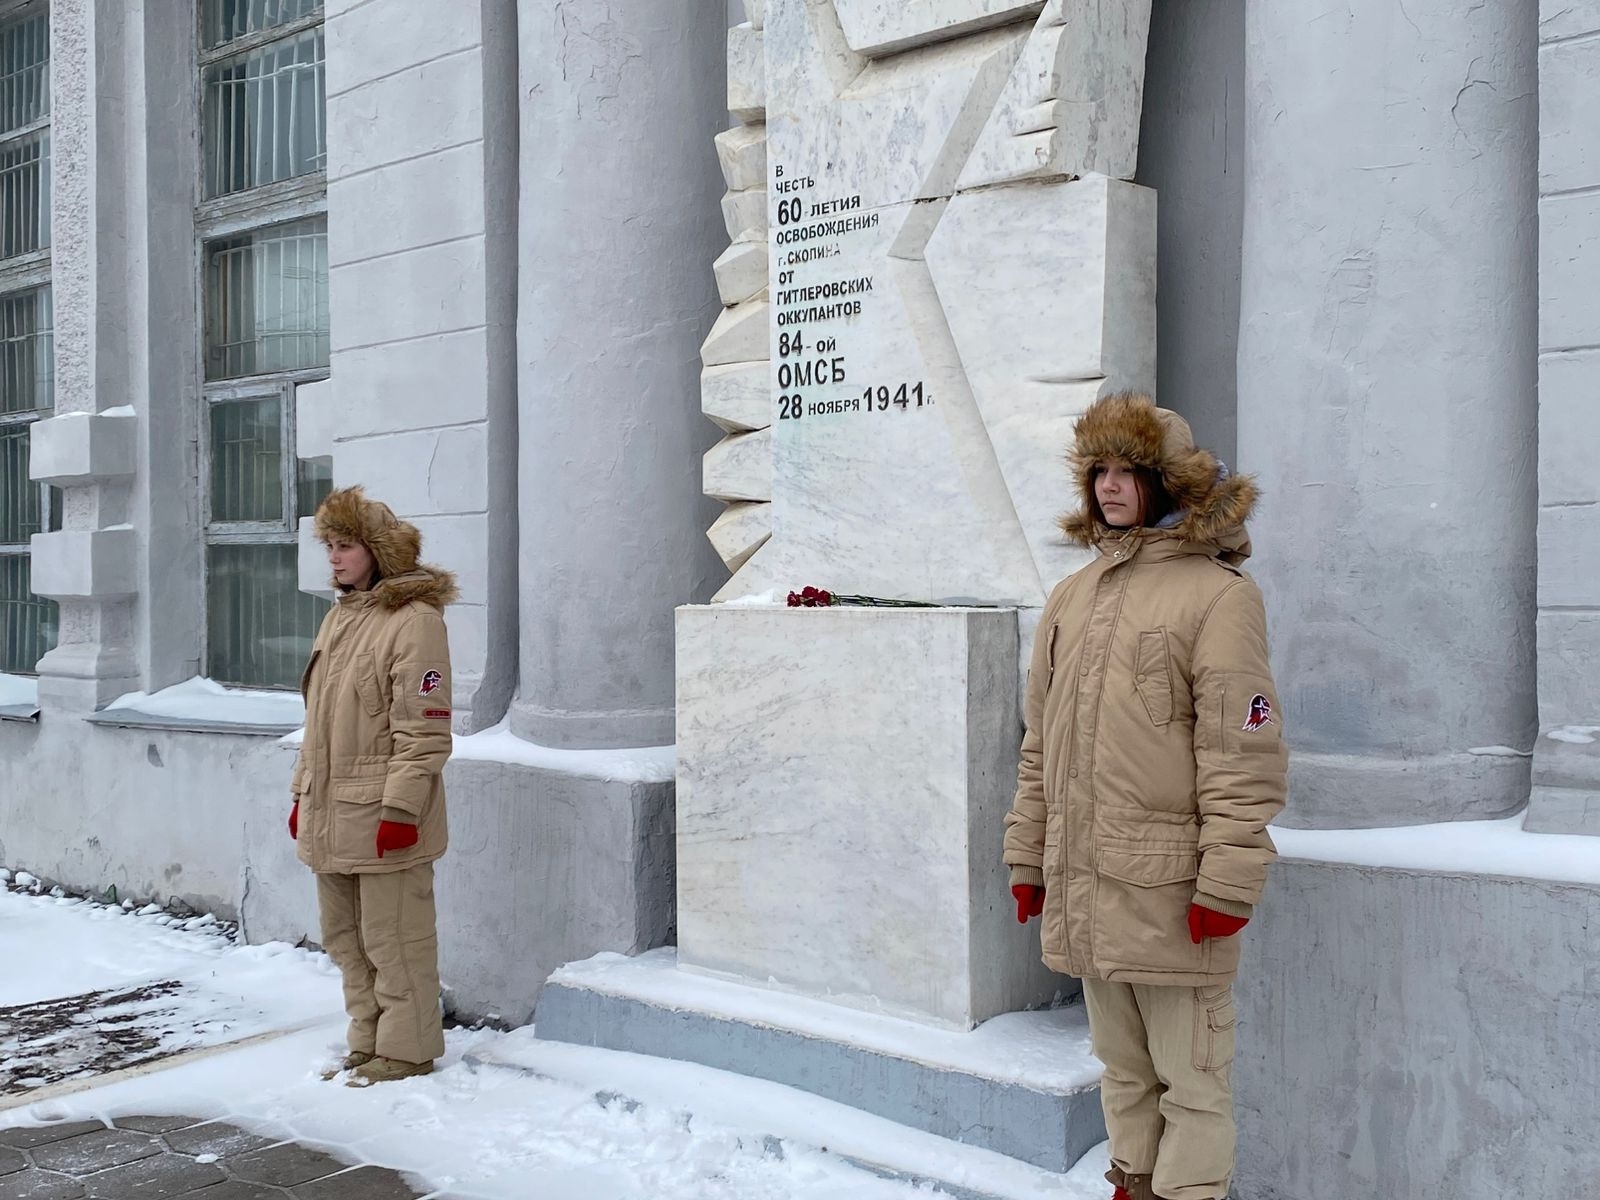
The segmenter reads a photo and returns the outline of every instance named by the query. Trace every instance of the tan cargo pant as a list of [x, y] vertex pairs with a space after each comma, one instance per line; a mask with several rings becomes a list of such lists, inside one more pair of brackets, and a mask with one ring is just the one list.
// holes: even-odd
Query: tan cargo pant
[[345, 1005], [350, 1021], [347, 1035], [348, 1049], [413, 1063], [431, 1061], [444, 1053], [432, 862], [395, 872], [364, 874], [317, 874], [323, 947], [342, 972]]
[[1231, 1083], [1236, 1018], [1231, 986], [1189, 987], [1116, 983], [1089, 979], [1082, 981], [1094, 1053], [1104, 1064], [1101, 1093], [1113, 1164], [1129, 1174], [1152, 1175], [1154, 1192], [1164, 1200], [1219, 1200], [1226, 1197], [1233, 1169], [1236, 1136]]

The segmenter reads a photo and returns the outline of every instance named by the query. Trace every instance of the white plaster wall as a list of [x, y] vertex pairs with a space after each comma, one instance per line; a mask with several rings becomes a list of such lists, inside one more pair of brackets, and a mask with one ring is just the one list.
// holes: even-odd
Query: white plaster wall
[[1531, 749], [1535, 732], [1533, 669], [1537, 111], [1532, 0], [1497, 0], [1464, 8], [1452, 0], [1359, 0], [1330, 11], [1273, 3], [1248, 5], [1246, 170], [1238, 431], [1240, 466], [1259, 475], [1265, 496], [1253, 530], [1292, 755], [1288, 821], [1316, 825], [1379, 825], [1490, 816], [1516, 810], [1528, 797], [1528, 759], [1470, 753], [1485, 746]]
[[[515, 409], [509, 374], [515, 287], [508, 261], [516, 234], [506, 198], [514, 188], [514, 80], [515, 12], [510, 0], [465, 0], [450, 4], [397, 0], [379, 4], [334, 0], [326, 8], [331, 379], [306, 398], [305, 422], [331, 434], [335, 485], [361, 484], [424, 531], [424, 559], [457, 572], [463, 600], [446, 613], [452, 636], [457, 729], [478, 729], [502, 717], [515, 674], [515, 569], [509, 557], [491, 550], [512, 536]], [[301, 583], [309, 590], [324, 584], [317, 574]]]
[[1539, 57], [1540, 134], [1539, 515], [1539, 721], [1543, 735], [1535, 747], [1533, 800], [1529, 829], [1600, 834], [1600, 740], [1557, 740], [1548, 736], [1570, 726], [1600, 726], [1600, 678], [1592, 668], [1600, 659], [1600, 455], [1600, 417], [1594, 402], [1600, 383], [1600, 308], [1595, 299], [1600, 279], [1600, 123], [1600, 4], [1558, 4], [1545, 0]]

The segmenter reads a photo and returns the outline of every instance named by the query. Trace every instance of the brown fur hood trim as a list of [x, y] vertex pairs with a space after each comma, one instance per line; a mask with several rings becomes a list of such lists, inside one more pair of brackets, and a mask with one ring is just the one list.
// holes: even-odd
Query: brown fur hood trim
[[1059, 526], [1071, 542], [1090, 547], [1115, 531], [1093, 519], [1090, 504], [1095, 463], [1115, 458], [1158, 472], [1178, 515], [1170, 531], [1184, 541], [1221, 545], [1232, 541], [1249, 518], [1259, 496], [1252, 477], [1230, 474], [1213, 453], [1195, 446], [1189, 424], [1175, 412], [1158, 408], [1148, 396], [1126, 391], [1104, 397], [1089, 408], [1075, 425], [1075, 443], [1067, 456], [1080, 496], [1080, 509], [1059, 519]]
[[414, 600], [442, 608], [460, 597], [453, 573], [419, 562], [422, 534], [413, 524], [399, 519], [387, 505], [367, 497], [360, 485], [332, 491], [319, 507], [315, 517], [315, 535], [325, 543], [336, 538], [363, 543], [374, 555], [381, 581], [372, 589], [373, 602], [395, 610]]

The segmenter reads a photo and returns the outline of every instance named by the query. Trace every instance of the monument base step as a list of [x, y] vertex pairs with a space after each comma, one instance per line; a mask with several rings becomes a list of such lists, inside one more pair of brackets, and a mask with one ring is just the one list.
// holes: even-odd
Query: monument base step
[[850, 1009], [822, 1000], [678, 969], [675, 949], [666, 948], [631, 958], [608, 953], [561, 968], [550, 978], [539, 1001], [534, 1032], [541, 1039], [677, 1059], [793, 1087], [938, 1137], [996, 1153], [1059, 1178], [1105, 1137], [1098, 1092], [1100, 1066], [1090, 1053], [1087, 1020], [1081, 1005], [1001, 1015], [968, 1032], [941, 1030], [903, 1019]]

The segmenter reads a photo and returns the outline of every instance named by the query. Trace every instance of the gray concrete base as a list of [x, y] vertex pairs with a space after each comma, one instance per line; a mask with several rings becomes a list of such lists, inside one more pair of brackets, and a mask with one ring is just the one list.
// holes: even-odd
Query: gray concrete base
[[[445, 781], [450, 817], [450, 849], [435, 867], [441, 967], [447, 1007], [460, 1018], [519, 1025], [529, 1022], [546, 979], [563, 963], [604, 951], [634, 954], [671, 942], [674, 930], [673, 783], [610, 782], [528, 765], [457, 759], [446, 765]], [[241, 924], [249, 941], [319, 939], [314, 885], [282, 827], [289, 808], [278, 795], [248, 817], [261, 833], [250, 836]]]
[[[1099, 1065], [1087, 1052], [1087, 1022], [1080, 1007], [1004, 1015], [968, 1034], [954, 1034], [892, 1019], [841, 1013], [836, 1036], [824, 1036], [814, 1018], [785, 1022], [782, 1013], [831, 1006], [731, 981], [693, 976], [693, 989], [707, 1001], [699, 1007], [664, 993], [662, 973], [672, 967], [671, 951], [656, 951], [630, 969], [624, 964], [604, 964], [604, 983], [584, 981], [581, 963], [560, 973], [546, 985], [537, 1011], [536, 1032], [541, 1038], [688, 1061], [802, 1089], [920, 1130], [1001, 1153], [1049, 1171], [1065, 1172], [1106, 1136], [1098, 1096]], [[971, 1047], [1036, 1048], [1035, 1069], [984, 1071], [971, 1064], [982, 1054], [946, 1052], [965, 1037]]]
[[1530, 832], [1600, 835], [1600, 730], [1586, 726], [1546, 731], [1537, 744], [1533, 762], [1533, 788], [1524, 828]]
[[1235, 1200], [1352, 1200], [1362, 1197], [1426, 1200], [1600, 1196], [1600, 886], [1287, 861], [1278, 863], [1247, 940], [1239, 983], [1240, 1033], [1235, 1082], [1241, 1136]]

